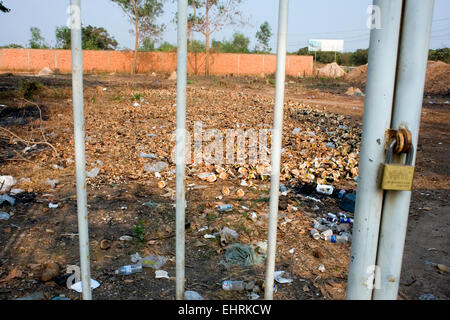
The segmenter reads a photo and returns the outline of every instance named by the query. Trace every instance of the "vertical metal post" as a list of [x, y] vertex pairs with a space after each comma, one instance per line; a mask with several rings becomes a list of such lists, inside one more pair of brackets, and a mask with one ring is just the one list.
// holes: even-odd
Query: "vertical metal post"
[[77, 205], [78, 215], [78, 226], [79, 236], [80, 254], [82, 293], [84, 300], [91, 300], [89, 239], [88, 228], [87, 196], [86, 191], [85, 151], [84, 116], [83, 91], [83, 75], [82, 52], [81, 29], [81, 9], [80, 0], [70, 0], [71, 28], [72, 67], [73, 110], [74, 120], [74, 140], [75, 150], [76, 172]]
[[[405, 0], [404, 14], [402, 24], [394, 107], [392, 121], [392, 128], [397, 130], [399, 126], [407, 127], [411, 131], [414, 150], [413, 165], [415, 162], [422, 106], [431, 30], [434, 4], [434, 0], [425, 1], [421, 0]], [[380, 275], [380, 286], [375, 288], [373, 298], [377, 300], [397, 299], [404, 245], [405, 240], [411, 195], [411, 191], [386, 191], [384, 199], [377, 259]]]
[[177, 88], [176, 111], [176, 205], [176, 300], [184, 300], [185, 272], [185, 179], [185, 151], [186, 129], [186, 95], [187, 73], [187, 0], [178, 0], [178, 37], [177, 60]]
[[357, 190], [353, 236], [350, 260], [347, 293], [347, 299], [369, 300], [372, 298], [373, 282], [377, 250], [383, 194], [380, 188], [379, 175], [380, 164], [384, 162], [385, 152], [385, 131], [390, 127], [398, 49], [403, 0], [374, 0], [373, 5], [379, 8], [378, 12], [381, 16], [381, 29], [375, 28], [371, 29], [366, 95], [363, 122], [362, 144], [359, 165], [359, 178]]
[[286, 53], [287, 25], [288, 25], [288, 12], [289, 0], [280, 0], [279, 5], [278, 35], [277, 54], [276, 85], [274, 112], [274, 122], [272, 136], [272, 154], [271, 177], [270, 204], [268, 231], [268, 249], [266, 270], [265, 291], [265, 300], [273, 300], [273, 291], [275, 264], [277, 228], [278, 210], [280, 169], [281, 155], [282, 131], [284, 99], [285, 75]]

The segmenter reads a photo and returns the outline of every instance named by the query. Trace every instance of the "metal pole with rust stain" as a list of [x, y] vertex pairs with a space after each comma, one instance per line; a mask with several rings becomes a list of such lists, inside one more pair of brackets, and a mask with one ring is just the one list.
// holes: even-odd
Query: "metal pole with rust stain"
[[[413, 149], [411, 166], [415, 162], [420, 123], [426, 72], [434, 6], [434, 0], [425, 1], [421, 0], [405, 0], [400, 42], [394, 105], [391, 125], [392, 129], [405, 128], [410, 130]], [[406, 234], [411, 195], [411, 191], [385, 191], [381, 222], [377, 259], [377, 265], [379, 272], [379, 279], [380, 283], [376, 283], [373, 295], [373, 300], [396, 300], [398, 293], [403, 253]]]
[[271, 172], [270, 206], [268, 228], [268, 244], [266, 269], [265, 292], [265, 300], [273, 300], [273, 291], [275, 264], [278, 212], [280, 173], [282, 134], [284, 99], [285, 78], [286, 56], [286, 49], [288, 22], [288, 14], [289, 0], [279, 0], [279, 10], [277, 44], [277, 58], [276, 81], [276, 86], [274, 112], [274, 121], [272, 135], [272, 149]]
[[369, 56], [365, 103], [363, 121], [363, 130], [359, 166], [359, 177], [356, 198], [352, 245], [351, 249], [347, 290], [347, 299], [368, 300], [372, 299], [374, 275], [383, 198], [383, 192], [380, 188], [379, 169], [385, 158], [386, 130], [390, 128], [396, 71], [399, 37], [403, 4], [403, 0], [373, 0], [373, 8], [376, 15], [375, 19], [380, 19], [381, 26], [372, 26], [370, 38]]
[[82, 292], [83, 300], [91, 300], [90, 269], [89, 239], [88, 226], [87, 195], [86, 191], [85, 148], [84, 115], [83, 92], [83, 75], [82, 52], [81, 25], [81, 9], [80, 0], [70, 0], [70, 15], [72, 62], [72, 79], [73, 101], [74, 132], [75, 157], [77, 200], [78, 222], [80, 253]]
[[185, 152], [186, 130], [186, 96], [187, 74], [187, 0], [178, 0], [178, 32], [177, 65], [177, 86], [176, 109], [176, 300], [184, 300], [185, 276]]

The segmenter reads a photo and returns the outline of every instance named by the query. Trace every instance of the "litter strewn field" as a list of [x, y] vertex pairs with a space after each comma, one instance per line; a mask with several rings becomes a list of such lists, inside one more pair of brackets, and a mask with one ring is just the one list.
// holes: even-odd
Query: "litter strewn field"
[[[86, 152], [92, 277], [100, 284], [93, 292], [94, 299], [175, 299], [175, 180], [173, 156], [176, 102], [175, 81], [168, 79], [169, 75], [147, 76], [130, 76], [86, 75], [85, 81]], [[186, 290], [195, 291], [205, 299], [251, 299], [263, 297], [264, 261], [270, 186], [270, 164], [259, 162], [250, 164], [251, 146], [247, 145], [244, 159], [218, 164], [195, 163], [195, 133], [200, 124], [206, 142], [213, 141], [212, 136], [226, 137], [227, 130], [267, 134], [267, 148], [259, 151], [270, 151], [270, 129], [272, 125], [274, 88], [269, 79], [257, 77], [189, 77], [186, 126], [192, 137], [191, 158], [186, 167]], [[48, 299], [62, 295], [71, 299], [80, 299], [80, 293], [66, 287], [68, 266], [79, 265], [74, 167], [72, 104], [70, 75], [59, 75], [43, 78], [20, 75], [0, 75], [0, 148], [1, 176], [12, 176], [16, 181], [5, 193], [11, 195], [11, 189], [19, 189], [14, 206], [6, 201], [0, 206], [10, 217], [0, 221], [0, 299], [14, 299], [37, 293], [41, 298]], [[279, 278], [274, 299], [344, 299], [345, 295], [351, 239], [338, 243], [311, 237], [312, 225], [339, 218], [352, 219], [354, 214], [339, 207], [343, 192], [352, 195], [356, 191], [364, 98], [362, 91], [343, 80], [311, 79], [287, 79], [284, 119], [281, 182], [285, 187], [280, 196], [276, 268]], [[417, 170], [413, 198], [400, 295], [401, 299], [417, 299], [421, 294], [432, 293], [443, 300], [449, 297], [447, 274], [417, 259], [418, 255], [436, 263], [449, 265], [446, 241], [448, 230], [448, 169], [449, 117], [447, 100], [441, 96], [425, 100]], [[162, 259], [161, 270], [146, 267], [124, 268], [148, 257]], [[247, 287], [240, 291], [224, 290], [223, 281], [243, 281]], [[435, 236], [426, 243], [421, 235], [436, 229]], [[316, 184], [333, 186], [329, 196]], [[346, 222], [338, 225], [351, 235], [351, 224]], [[216, 150], [203, 160], [214, 158]], [[426, 251], [434, 246], [437, 251]]]

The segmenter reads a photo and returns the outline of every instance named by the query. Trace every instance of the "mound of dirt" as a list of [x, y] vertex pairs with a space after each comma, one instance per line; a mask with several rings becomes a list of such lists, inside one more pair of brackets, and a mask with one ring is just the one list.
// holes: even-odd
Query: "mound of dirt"
[[[427, 68], [426, 80], [425, 89], [425, 94], [431, 94], [446, 95], [450, 94], [450, 64], [445, 63], [441, 61], [429, 61]], [[365, 84], [367, 75], [367, 64], [362, 66], [358, 67], [351, 71], [345, 76], [345, 80], [351, 82], [355, 82]]]
[[450, 64], [445, 63], [441, 61], [430, 61], [428, 62], [426, 78], [425, 91], [426, 94], [433, 94], [446, 95], [450, 94]]
[[345, 72], [337, 63], [331, 63], [326, 65], [324, 65], [326, 66], [317, 70], [317, 74], [324, 77], [339, 78], [345, 76], [346, 73]]
[[367, 65], [362, 65], [354, 69], [348, 73], [345, 77], [346, 80], [352, 82], [366, 83], [367, 69], [368, 65], [366, 64]]

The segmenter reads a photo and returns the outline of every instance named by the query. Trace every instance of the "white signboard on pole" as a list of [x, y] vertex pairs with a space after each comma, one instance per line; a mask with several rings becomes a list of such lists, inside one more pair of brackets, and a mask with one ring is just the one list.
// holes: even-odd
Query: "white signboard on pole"
[[308, 48], [309, 52], [320, 51], [344, 52], [344, 40], [337, 40], [315, 39], [310, 39], [308, 43]]

